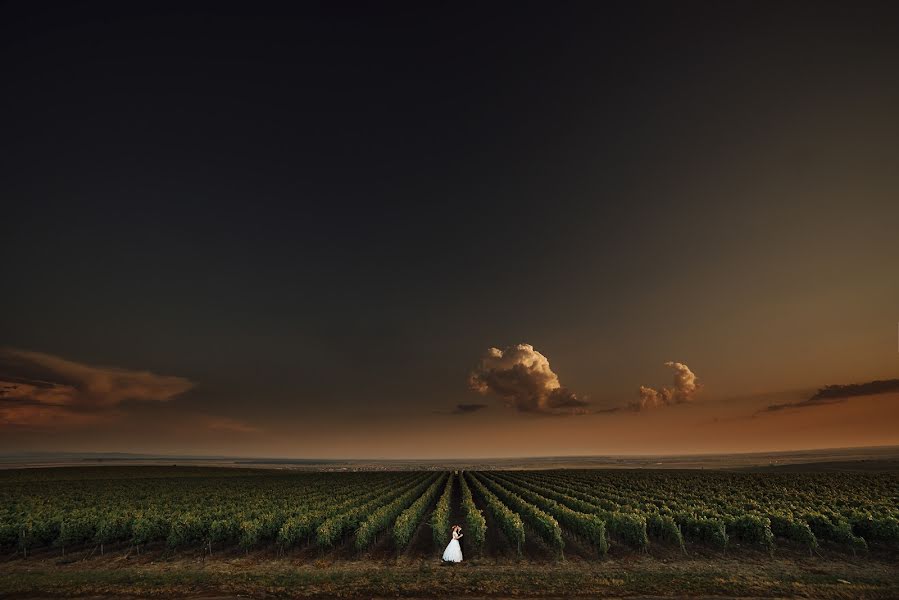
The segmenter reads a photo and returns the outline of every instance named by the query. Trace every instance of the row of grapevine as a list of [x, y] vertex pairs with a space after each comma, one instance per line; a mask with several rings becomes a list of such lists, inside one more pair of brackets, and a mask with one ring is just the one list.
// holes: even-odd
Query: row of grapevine
[[685, 538], [689, 540], [708, 544], [724, 550], [727, 546], [730, 538], [726, 531], [725, 523], [721, 519], [698, 516], [693, 513], [682, 513], [678, 512], [674, 518], [683, 532]]
[[812, 531], [818, 539], [827, 540], [847, 546], [854, 552], [858, 550], [865, 551], [868, 549], [867, 543], [864, 538], [858, 536], [853, 533], [851, 525], [848, 520], [838, 517], [834, 519], [826, 515], [819, 512], [812, 512], [803, 515], [803, 519], [809, 526]]
[[[639, 548], [645, 548], [648, 543], [650, 530], [656, 534], [658, 540], [670, 540], [683, 547], [685, 538], [713, 545], [722, 549], [726, 548], [729, 539], [723, 521], [705, 516], [689, 513], [661, 514], [656, 506], [647, 513], [640, 512], [632, 507], [625, 512], [618, 510], [619, 505], [606, 498], [598, 498], [591, 495], [587, 488], [578, 485], [577, 480], [563, 479], [554, 483], [558, 486], [565, 486], [565, 491], [573, 497], [585, 502], [594, 502], [598, 512], [607, 517], [611, 531], [629, 545]], [[615, 509], [610, 511], [607, 507], [611, 504]]]
[[454, 486], [455, 476], [450, 475], [447, 479], [443, 492], [439, 499], [431, 517], [432, 536], [436, 547], [440, 549], [446, 546], [450, 537], [450, 519], [451, 503]]
[[[287, 513], [275, 510], [267, 510], [261, 509], [246, 515], [244, 519], [239, 515], [218, 519], [206, 525], [199, 518], [192, 521], [201, 527], [192, 538], [188, 538], [188, 543], [202, 537], [205, 530], [210, 552], [213, 545], [226, 545], [235, 541], [245, 550], [267, 542], [276, 541], [281, 549], [288, 547], [285, 527], [294, 534], [299, 533], [295, 527], [290, 527], [288, 523], [296, 524], [296, 519], [305, 517], [312, 523], [320, 523], [329, 516], [342, 509], [372, 499], [376, 499], [397, 485], [386, 482], [372, 489], [352, 489], [339, 494], [332, 491], [330, 501], [323, 501], [319, 495], [314, 496], [314, 501], [298, 505]], [[304, 537], [309, 537], [312, 531], [306, 531]]]
[[541, 493], [567, 507], [579, 512], [598, 515], [604, 522], [608, 533], [615, 538], [625, 544], [635, 548], [644, 549], [648, 546], [648, 539], [646, 518], [640, 515], [604, 509], [589, 496], [569, 487], [551, 486], [534, 482], [528, 479], [516, 479], [524, 486]]
[[[341, 501], [368, 495], [381, 489], [392, 488], [414, 476], [409, 474], [360, 474], [349, 478], [340, 474], [295, 475], [274, 477], [255, 473], [253, 477], [230, 477], [224, 487], [222, 477], [140, 481], [136, 479], [91, 479], [88, 483], [67, 481], [64, 489], [59, 488], [43, 497], [36, 496], [33, 491], [20, 489], [12, 495], [13, 486], [4, 486], [0, 491], [5, 502], [0, 507], [0, 544], [26, 552], [35, 547], [52, 545], [62, 548], [97, 543], [102, 553], [105, 545], [118, 542], [141, 544], [162, 541], [175, 548], [199, 544], [240, 543], [246, 547], [274, 538], [279, 523], [297, 516], [315, 514], [324, 507], [340, 506]], [[48, 482], [41, 481], [28, 487], [44, 488]], [[118, 473], [116, 467], [107, 472]]]
[[377, 534], [385, 529], [398, 518], [400, 514], [418, 498], [433, 490], [434, 494], [439, 488], [440, 476], [430, 476], [416, 486], [387, 503], [382, 503], [367, 515], [356, 531], [355, 538], [355, 547], [360, 550], [370, 545]]
[[334, 515], [322, 522], [316, 529], [316, 542], [318, 546], [325, 548], [334, 546], [343, 536], [347, 531], [356, 531], [368, 517], [372, 513], [386, 503], [390, 503], [399, 497], [426, 484], [428, 477], [418, 477], [405, 486], [392, 489], [366, 502], [358, 504], [347, 510]]
[[667, 514], [661, 514], [657, 512], [652, 512], [647, 517], [647, 531], [648, 535], [663, 542], [677, 545], [684, 552], [686, 552], [682, 531], [679, 525], [673, 517]]
[[[895, 515], [877, 515], [861, 506], [860, 508], [849, 511], [847, 516], [853, 531], [870, 543], [888, 544], [899, 542], [899, 512]], [[897, 504], [899, 504], [899, 498], [895, 498]]]
[[[29, 555], [34, 549], [53, 548], [64, 553], [96, 545], [99, 554], [127, 543], [141, 552], [148, 545], [164, 544], [173, 549], [202, 547], [211, 552], [237, 546], [248, 549], [273, 542], [281, 549], [313, 543], [329, 547], [358, 531], [359, 544], [391, 527], [394, 545], [403, 548], [436, 499], [436, 507], [430, 518], [435, 545], [441, 549], [448, 541], [453, 498], [461, 497], [466, 553], [476, 553], [485, 541], [486, 522], [479, 506], [489, 513], [515, 547], [524, 540], [524, 522], [557, 549], [562, 548], [559, 532], [576, 536], [603, 552], [608, 540], [634, 548], [646, 548], [649, 540], [684, 548], [685, 541], [729, 550], [733, 545], [750, 545], [774, 551], [776, 543], [813, 552], [822, 547], [858, 552], [899, 549], [899, 477], [894, 473], [816, 473], [772, 474], [688, 471], [613, 471], [585, 470], [467, 473], [435, 482], [422, 472], [315, 473], [230, 469], [139, 467], [104, 467], [49, 470], [0, 471], [0, 549]], [[510, 515], [526, 520], [517, 527]]]
[[894, 474], [854, 474], [804, 473], [791, 476], [717, 472], [652, 472], [565, 471], [515, 475], [541, 487], [564, 488], [568, 494], [607, 510], [641, 515], [646, 518], [648, 533], [655, 538], [674, 541], [678, 535], [691, 541], [727, 548], [731, 541], [760, 546], [773, 552], [776, 538], [784, 539], [814, 551], [821, 541], [856, 552], [866, 551], [871, 543], [883, 546], [899, 546], [899, 516], [895, 507], [899, 484]]
[[[403, 549], [408, 545], [425, 512], [443, 488], [447, 485], [451, 486], [451, 478], [444, 475], [433, 482], [428, 489], [396, 518], [393, 529], [393, 535], [394, 543], [397, 549]], [[449, 479], [450, 484], [443, 484]]]
[[810, 556], [818, 547], [818, 541], [808, 524], [804, 521], [800, 519], [796, 519], [791, 513], [772, 513], [769, 517], [773, 534], [779, 537], [796, 542], [809, 550]]
[[485, 541], [487, 528], [485, 519], [482, 512], [475, 503], [470, 489], [464, 477], [460, 477], [459, 481], [462, 499], [462, 509], [465, 516], [467, 531], [467, 537], [469, 541], [469, 548], [473, 548], [477, 553], [482, 549]]
[[482, 482], [508, 506], [514, 510], [528, 522], [554, 551], [560, 554], [565, 546], [560, 525], [553, 516], [504, 487], [494, 480], [482, 475], [475, 474]]
[[[227, 477], [200, 477], [194, 472], [191, 477], [143, 480], [135, 477], [66, 481], [64, 488], [52, 485], [52, 481], [23, 482], [0, 488], [0, 545], [17, 548], [25, 553], [34, 548], [51, 545], [62, 548], [96, 543], [102, 553], [107, 544], [127, 542], [138, 546], [154, 542], [165, 542], [172, 548], [202, 545], [211, 550], [213, 545], [239, 543], [245, 547], [274, 540], [285, 522], [300, 515], [310, 514], [392, 488], [414, 478], [415, 474], [362, 474], [351, 477], [339, 474], [274, 475], [256, 471], [249, 475], [236, 470], [237, 474]], [[122, 472], [116, 468], [104, 468], [112, 475]]]
[[[706, 473], [678, 473], [676, 478], [664, 473], [640, 474], [642, 499], [660, 503], [675, 512], [700, 507], [723, 516], [738, 517], [745, 513], [769, 516], [775, 513], [795, 515], [820, 512], [837, 528], [840, 521], [848, 521], [853, 529], [853, 535], [862, 536], [866, 525], [857, 518], [862, 513], [873, 523], [885, 525], [877, 528], [885, 533], [890, 529], [890, 520], [896, 518], [897, 479], [895, 474], [849, 473], [834, 474], [824, 473], [766, 474]], [[633, 482], [612, 480], [605, 483], [604, 488], [626, 489]], [[588, 475], [576, 473], [572, 475], [586, 482], [609, 479], [595, 474]], [[898, 540], [887, 535], [875, 541], [888, 544]], [[858, 543], [845, 536], [838, 535], [850, 544]], [[636, 474], [627, 474], [628, 479], [636, 479]]]
[[304, 542], [308, 542], [321, 524], [326, 520], [350, 509], [359, 504], [378, 499], [385, 492], [397, 486], [396, 485], [380, 486], [371, 489], [361, 489], [359, 494], [351, 496], [340, 503], [335, 497], [327, 504], [323, 503], [315, 509], [308, 509], [292, 516], [285, 520], [277, 534], [277, 543], [282, 550]]
[[[604, 498], [592, 495], [588, 486], [579, 484], [577, 478], [556, 477], [548, 476], [547, 483], [564, 488], [566, 493], [582, 501], [595, 503], [598, 513], [606, 517], [612, 533], [633, 547], [645, 547], [648, 542], [648, 535], [651, 531], [658, 540], [672, 541], [683, 547], [684, 538], [694, 541], [705, 543], [724, 549], [729, 542], [725, 521], [716, 515], [705, 514], [695, 508], [689, 511], [672, 512], [654, 505], [640, 509], [630, 505], [621, 506], [625, 511], [618, 510], [619, 505], [610, 500], [608, 495]], [[755, 537], [761, 539], [771, 539], [763, 531]], [[611, 511], [607, 508], [610, 504], [616, 509]]]
[[599, 554], [604, 556], [608, 551], [608, 539], [604, 521], [595, 514], [582, 513], [571, 509], [566, 506], [537, 493], [520, 486], [513, 481], [497, 474], [490, 477], [505, 488], [537, 506], [553, 517], [571, 533], [583, 539], [596, 549]]
[[760, 545], [771, 551], [774, 547], [774, 535], [771, 529], [771, 522], [769, 517], [760, 515], [747, 513], [736, 517], [731, 517], [725, 518], [725, 532], [735, 539], [749, 544]]
[[479, 495], [483, 499], [488, 510], [505, 534], [510, 543], [516, 547], [517, 552], [521, 554], [521, 547], [525, 539], [524, 525], [519, 515], [511, 510], [476, 477], [466, 474], [468, 480]]
[[[310, 537], [315, 526], [339, 511], [363, 502], [376, 499], [396, 486], [413, 480], [405, 477], [402, 481], [386, 482], [371, 489], [351, 489], [339, 494], [335, 489], [326, 503], [317, 493], [312, 501], [299, 504], [286, 513], [282, 511], [261, 509], [248, 513], [226, 516], [209, 522], [209, 517], [188, 515], [187, 523], [194, 525], [186, 533], [175, 526], [169, 529], [169, 546], [173, 535], [178, 534], [188, 546], [205, 537], [210, 553], [214, 545], [226, 545], [236, 542], [245, 550], [269, 541], [276, 541], [282, 550], [301, 540]], [[308, 524], [304, 532], [297, 527], [298, 521]], [[151, 518], [150, 523], [156, 522]]]
[[[770, 524], [770, 519], [764, 515], [746, 513], [721, 515], [714, 511], [704, 510], [699, 506], [694, 506], [688, 511], [671, 511], [669, 507], [654, 504], [650, 507], [630, 508], [633, 512], [646, 515], [647, 523], [647, 531], [659, 539], [675, 541], [683, 546], [683, 537], [699, 542], [710, 544], [722, 549], [726, 548], [731, 537], [746, 543], [759, 545], [773, 551], [774, 537]], [[576, 488], [577, 483], [569, 483]]]

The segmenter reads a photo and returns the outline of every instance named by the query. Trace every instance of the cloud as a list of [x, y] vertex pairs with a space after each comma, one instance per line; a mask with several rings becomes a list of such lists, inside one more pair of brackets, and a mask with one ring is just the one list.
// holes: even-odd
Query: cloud
[[112, 367], [87, 365], [48, 354], [15, 349], [0, 349], [0, 372], [10, 375], [0, 375], [0, 426], [47, 427], [62, 425], [81, 425], [105, 421], [116, 415], [118, 406], [127, 401], [166, 402], [193, 388], [195, 384], [186, 378]]
[[558, 377], [550, 367], [548, 359], [529, 344], [519, 344], [505, 349], [489, 348], [481, 360], [480, 365], [469, 375], [469, 385], [471, 389], [482, 394], [491, 393], [501, 398], [510, 406], [522, 412], [549, 414], [579, 414], [587, 412], [584, 408], [587, 404], [572, 392], [561, 385]]
[[30, 381], [21, 378], [8, 377], [0, 380], [0, 400], [11, 399], [27, 399], [35, 403], [44, 405], [59, 406], [70, 404], [73, 397], [78, 391], [72, 386], [37, 380]]
[[14, 349], [2, 349], [0, 353], [0, 364], [5, 371], [18, 369], [22, 372], [39, 374], [30, 380], [16, 378], [24, 388], [34, 399], [46, 404], [99, 407], [114, 407], [127, 400], [150, 401], [167, 401], [194, 387], [194, 383], [182, 377], [158, 375], [148, 371], [138, 371], [112, 367], [86, 365], [48, 354]]
[[487, 408], [488, 405], [484, 404], [472, 403], [467, 404], [457, 404], [455, 408], [452, 412], [452, 414], [462, 415], [463, 414], [470, 414], [481, 410]]
[[758, 412], [774, 412], [787, 409], [796, 409], [813, 407], [843, 402], [854, 397], [875, 395], [895, 392], [899, 392], [899, 378], [890, 380], [879, 380], [865, 383], [842, 385], [829, 385], [822, 388], [808, 398], [799, 402], [776, 404], [770, 405]]
[[838, 385], [830, 385], [820, 389], [808, 400], [810, 401], [825, 401], [835, 399], [847, 399], [853, 397], [872, 395], [894, 392], [899, 392], [899, 379], [893, 379], [891, 380], [878, 380], [870, 382], [858, 384]]
[[690, 402], [701, 387], [696, 376], [686, 364], [670, 361], [663, 364], [675, 370], [673, 387], [663, 387], [659, 389], [643, 386], [639, 387], [639, 398], [629, 403], [629, 408], [636, 411]]

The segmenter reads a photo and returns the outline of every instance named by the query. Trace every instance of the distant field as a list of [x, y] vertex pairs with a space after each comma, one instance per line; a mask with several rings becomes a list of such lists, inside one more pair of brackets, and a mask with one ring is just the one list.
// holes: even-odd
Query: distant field
[[150, 466], [213, 466], [237, 468], [259, 468], [295, 471], [409, 471], [422, 470], [441, 471], [462, 469], [467, 471], [498, 470], [582, 469], [712, 469], [716, 470], [773, 469], [790, 466], [800, 470], [815, 470], [827, 466], [841, 470], [899, 471], [899, 446], [870, 447], [722, 454], [664, 455], [553, 456], [533, 457], [462, 459], [373, 460], [266, 458], [209, 456], [153, 455], [118, 453], [20, 453], [0, 455], [0, 470], [33, 467], [47, 468], [69, 466]]
[[[686, 470], [403, 471], [346, 473], [308, 473], [258, 469], [144, 466], [9, 470], [0, 472], [0, 545], [4, 554], [0, 595], [69, 594], [76, 586], [80, 593], [225, 593], [267, 590], [285, 594], [393, 594], [440, 595], [441, 578], [466, 573], [465, 594], [509, 594], [630, 593], [676, 594], [681, 584], [698, 593], [737, 595], [793, 594], [793, 585], [814, 585], [819, 597], [899, 597], [895, 565], [899, 541], [899, 474], [886, 472], [841, 472], [765, 473]], [[464, 565], [441, 569], [439, 558], [454, 522], [464, 526]], [[234, 576], [216, 582], [212, 574]], [[500, 589], [489, 588], [490, 577]], [[559, 589], [568, 580], [572, 589]]]

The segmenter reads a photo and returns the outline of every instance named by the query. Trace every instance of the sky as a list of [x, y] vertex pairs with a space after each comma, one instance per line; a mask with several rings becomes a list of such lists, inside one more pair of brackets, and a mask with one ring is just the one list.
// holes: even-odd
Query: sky
[[203, 3], [5, 2], [0, 9], [0, 203], [0, 451], [108, 451], [328, 458], [428, 458], [592, 454], [679, 454], [899, 444], [899, 10], [894, 2], [538, 2], [534, 3]]

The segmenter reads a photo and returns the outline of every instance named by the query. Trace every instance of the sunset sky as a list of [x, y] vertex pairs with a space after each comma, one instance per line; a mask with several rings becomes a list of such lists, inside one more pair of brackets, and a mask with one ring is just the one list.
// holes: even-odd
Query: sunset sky
[[305, 3], [286, 10], [249, 4], [69, 3], [55, 9], [14, 1], [0, 7], [1, 129], [0, 146], [0, 451], [116, 451], [298, 457], [405, 458], [724, 452], [899, 444], [899, 4], [867, 2], [708, 2], [586, 3]]

